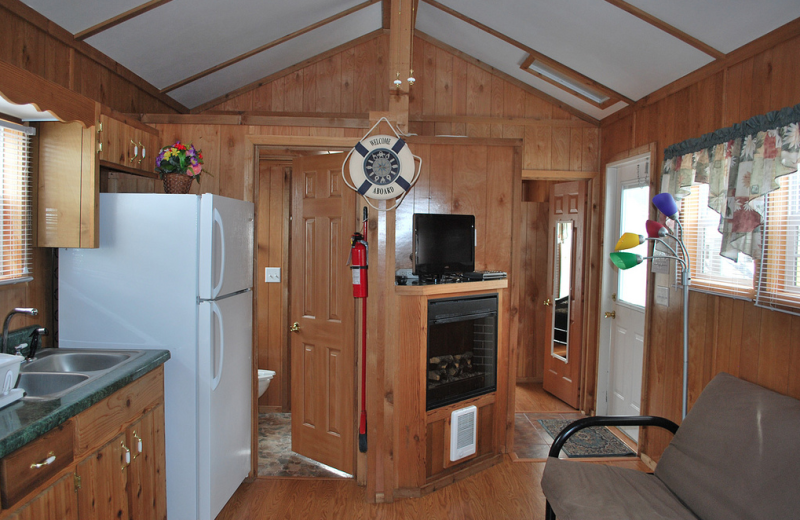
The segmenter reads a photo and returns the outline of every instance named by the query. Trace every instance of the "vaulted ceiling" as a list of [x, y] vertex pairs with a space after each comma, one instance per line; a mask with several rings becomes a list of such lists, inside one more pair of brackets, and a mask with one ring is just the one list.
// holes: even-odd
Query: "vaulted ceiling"
[[[797, 14], [797, 0], [592, 0], [404, 0], [400, 7], [416, 5], [415, 30], [525, 83], [599, 120], [623, 107], [791, 21]], [[177, 101], [191, 109], [346, 43], [387, 27], [388, 0], [152, 0], [144, 4], [139, 0], [23, 0], [27, 5], [123, 65]]]

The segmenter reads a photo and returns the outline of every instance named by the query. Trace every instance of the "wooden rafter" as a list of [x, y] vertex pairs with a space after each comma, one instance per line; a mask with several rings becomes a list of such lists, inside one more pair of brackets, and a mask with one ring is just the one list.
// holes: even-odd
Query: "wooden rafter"
[[722, 52], [683, 32], [669, 24], [654, 16], [622, 0], [605, 0], [609, 3], [656, 27], [670, 35], [707, 54], [716, 59], [721, 59], [725, 57], [725, 53]]
[[410, 87], [406, 79], [409, 73], [411, 65], [411, 50], [413, 10], [413, 0], [391, 0], [392, 29], [389, 35], [389, 75], [392, 81], [399, 79], [402, 83], [396, 88], [392, 88], [389, 103], [390, 118], [399, 124], [407, 125], [409, 102], [408, 96]]
[[[577, 82], [591, 87], [595, 89], [603, 91], [605, 94], [632, 105], [634, 101], [618, 92], [587, 77], [565, 65], [485, 25], [434, 0], [422, 0], [430, 5], [475, 27], [527, 53], [535, 59], [543, 62], [552, 68], [556, 68], [562, 73], [573, 79]], [[575, 92], [570, 89], [566, 90], [575, 96]]]
[[159, 92], [166, 93], [181, 87], [253, 56], [302, 35], [342, 18], [376, 3], [382, 0], [366, 0], [366, 1], [320, 21], [289, 34], [224, 62], [207, 69], [164, 88]]
[[75, 39], [81, 41], [138, 16], [167, 3], [172, 0], [150, 0], [150, 1], [131, 9], [112, 18], [97, 24], [85, 30], [75, 34]]
[[382, 26], [384, 30], [389, 30], [391, 27], [391, 18], [390, 14], [391, 10], [391, 0], [382, 0]]

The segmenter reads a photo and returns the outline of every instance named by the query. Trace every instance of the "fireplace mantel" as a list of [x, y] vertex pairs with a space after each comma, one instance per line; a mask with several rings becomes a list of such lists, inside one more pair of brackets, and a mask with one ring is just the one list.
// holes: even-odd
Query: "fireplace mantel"
[[[509, 323], [508, 294], [508, 279], [429, 285], [395, 286], [397, 312], [396, 317], [400, 331], [394, 363], [394, 392], [392, 396], [394, 420], [399, 429], [395, 431], [394, 455], [397, 486], [394, 497], [410, 497], [422, 495], [500, 462], [506, 449], [508, 402], [508, 333]], [[428, 357], [427, 332], [428, 322], [428, 301], [443, 298], [482, 295], [498, 295], [497, 366], [497, 391], [427, 411], [426, 400]], [[451, 463], [445, 451], [449, 432], [450, 412], [472, 404], [478, 407], [478, 452], [474, 458]]]
[[507, 288], [508, 284], [508, 279], [497, 279], [499, 280], [480, 281], [456, 283], [421, 285], [395, 285], [395, 294], [403, 296], [436, 296], [453, 294], [454, 295], [479, 291], [483, 292]]

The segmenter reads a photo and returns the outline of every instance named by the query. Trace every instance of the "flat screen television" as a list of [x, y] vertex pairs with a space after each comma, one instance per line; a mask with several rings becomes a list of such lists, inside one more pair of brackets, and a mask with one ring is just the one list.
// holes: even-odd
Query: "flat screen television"
[[428, 214], [418, 213], [413, 215], [413, 237], [412, 246], [413, 274], [422, 277], [437, 277], [454, 273], [473, 272], [475, 264], [475, 219], [474, 215]]

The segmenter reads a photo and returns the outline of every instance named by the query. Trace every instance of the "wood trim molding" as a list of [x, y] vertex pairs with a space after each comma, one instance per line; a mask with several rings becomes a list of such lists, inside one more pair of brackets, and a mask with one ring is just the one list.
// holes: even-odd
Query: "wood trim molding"
[[97, 24], [85, 30], [75, 34], [75, 39], [81, 41], [113, 27], [167, 3], [173, 0], [151, 0], [146, 3], [133, 8], [112, 18]]
[[60, 120], [66, 122], [77, 121], [87, 128], [94, 126], [99, 115], [99, 106], [97, 102], [33, 73], [15, 66], [4, 61], [0, 61], [0, 96], [13, 104], [33, 104], [38, 110], [48, 112]]
[[597, 172], [593, 171], [556, 170], [540, 170], [522, 169], [522, 180], [557, 181], [588, 180], [597, 177]]
[[511, 138], [495, 138], [465, 137], [411, 136], [405, 136], [405, 141], [410, 144], [430, 144], [453, 145], [495, 146], [523, 146], [523, 139]]
[[599, 125], [599, 120], [592, 117], [569, 105], [537, 89], [510, 75], [492, 67], [481, 61], [457, 49], [446, 44], [427, 34], [420, 31], [415, 31], [415, 35], [424, 41], [430, 43], [477, 67], [508, 82], [521, 89], [552, 104], [562, 110], [594, 125]]
[[558, 68], [559, 72], [571, 77], [580, 83], [593, 86], [593, 88], [602, 88], [605, 93], [611, 92], [618, 98], [630, 104], [634, 103], [629, 98], [601, 84], [594, 81], [571, 68], [495, 30], [469, 17], [434, 0], [422, 0], [434, 7], [505, 42], [526, 52], [536, 59], [541, 61], [554, 68]]
[[727, 54], [724, 58], [714, 61], [655, 91], [640, 99], [635, 103], [626, 107], [602, 119], [600, 127], [605, 127], [618, 121], [638, 110], [655, 103], [677, 92], [771, 48], [783, 42], [800, 35], [800, 17], [767, 34]]
[[478, 124], [508, 125], [523, 126], [541, 127], [562, 128], [566, 127], [573, 128], [596, 128], [598, 126], [582, 119], [563, 119], [512, 117], [471, 116], [453, 115], [418, 115], [410, 116], [409, 122], [446, 122], [455, 123]]
[[725, 57], [724, 53], [687, 34], [658, 18], [622, 0], [604, 0], [607, 2], [625, 11], [676, 38], [693, 47], [711, 56], [716, 59], [721, 59]]
[[326, 59], [347, 49], [386, 34], [386, 31], [382, 29], [377, 30], [355, 39], [315, 56], [277, 72], [204, 103], [193, 108], [190, 113], [195, 114], [203, 112], [228, 100], [260, 87], [280, 78]]
[[347, 16], [378, 2], [380, 0], [368, 0], [355, 6], [340, 12], [327, 18], [298, 30], [219, 64], [170, 85], [160, 90], [162, 94], [169, 92], [228, 67], [283, 43], [319, 28], [327, 24]]
[[142, 122], [150, 124], [178, 124], [231, 125], [284, 126], [322, 127], [347, 128], [370, 128], [369, 114], [293, 112], [241, 111], [208, 111], [198, 114], [144, 114], [140, 117]]
[[189, 111], [187, 107], [173, 99], [159, 92], [157, 88], [98, 50], [84, 42], [76, 40], [73, 35], [69, 32], [18, 0], [0, 0], [0, 7], [31, 24], [40, 30], [77, 52], [90, 59], [139, 88], [146, 93], [178, 112], [185, 113]]

